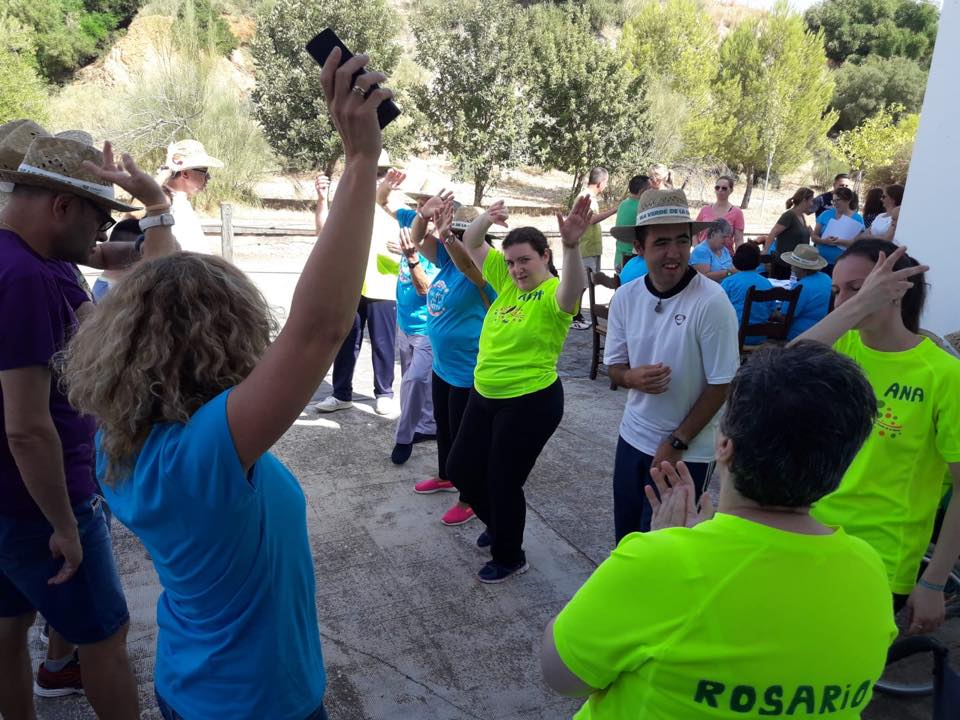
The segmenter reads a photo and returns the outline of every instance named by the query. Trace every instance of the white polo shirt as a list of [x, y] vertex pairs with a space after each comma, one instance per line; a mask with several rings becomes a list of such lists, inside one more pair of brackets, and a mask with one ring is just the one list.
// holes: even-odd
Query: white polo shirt
[[200, 219], [192, 206], [186, 193], [175, 190], [172, 194], [171, 211], [175, 221], [172, 231], [183, 252], [191, 252], [205, 254], [221, 254], [215, 250], [213, 241], [207, 238], [203, 230]]
[[[610, 307], [604, 359], [605, 365], [624, 364], [634, 367], [662, 362], [671, 368], [671, 377], [666, 392], [659, 394], [648, 394], [630, 388], [619, 434], [632, 446], [647, 455], [654, 455], [661, 442], [680, 425], [708, 384], [717, 385], [730, 383], [739, 368], [738, 325], [734, 309], [721, 286], [698, 272], [678, 295], [662, 299], [662, 313], [654, 311], [660, 299], [648, 289], [645, 277], [622, 286], [614, 294]], [[714, 458], [714, 437], [717, 418], [715, 416], [690, 443], [683, 459], [692, 462], [711, 462]]]

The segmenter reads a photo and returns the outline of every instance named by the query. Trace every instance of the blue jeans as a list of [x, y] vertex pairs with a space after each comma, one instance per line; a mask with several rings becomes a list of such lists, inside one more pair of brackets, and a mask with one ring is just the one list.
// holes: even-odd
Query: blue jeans
[[[614, 499], [615, 538], [617, 543], [625, 536], [633, 532], [646, 532], [650, 530], [652, 514], [652, 508], [645, 495], [644, 486], [653, 484], [650, 472], [653, 456], [645, 454], [631, 445], [620, 436], [616, 451], [613, 483]], [[686, 462], [695, 485], [697, 498], [699, 498], [712, 471], [714, 463], [704, 463]]]
[[[173, 710], [155, 690], [155, 698], [163, 720], [186, 720]], [[306, 717], [304, 720], [329, 720], [323, 704], [319, 708]]]
[[61, 585], [52, 586], [47, 583], [60, 569], [64, 560], [50, 556], [49, 544], [52, 528], [43, 516], [23, 518], [0, 515], [0, 617], [14, 617], [37, 611], [69, 642], [80, 645], [97, 643], [110, 638], [128, 622], [129, 616], [113, 553], [111, 540], [101, 498], [97, 495], [73, 505], [83, 552], [83, 560], [74, 576]]
[[376, 397], [393, 397], [397, 319], [396, 302], [391, 300], [376, 300], [361, 296], [354, 324], [343, 343], [334, 361], [332, 379], [334, 397], [345, 402], [353, 399], [353, 376], [363, 337], [363, 331], [366, 326], [370, 341], [374, 379], [374, 392]]

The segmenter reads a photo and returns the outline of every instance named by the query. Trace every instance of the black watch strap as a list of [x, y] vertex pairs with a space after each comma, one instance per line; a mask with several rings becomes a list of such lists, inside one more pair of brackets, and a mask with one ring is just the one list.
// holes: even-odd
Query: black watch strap
[[684, 451], [689, 449], [689, 445], [671, 433], [668, 437], [668, 440], [673, 448]]

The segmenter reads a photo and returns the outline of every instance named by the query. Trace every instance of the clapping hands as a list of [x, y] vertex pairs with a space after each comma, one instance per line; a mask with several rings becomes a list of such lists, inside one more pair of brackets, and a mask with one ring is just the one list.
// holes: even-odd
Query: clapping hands
[[652, 507], [651, 529], [655, 530], [673, 527], [691, 527], [713, 517], [715, 511], [711, 498], [707, 493], [703, 493], [698, 507], [696, 500], [696, 489], [688, 468], [681, 460], [675, 466], [668, 462], [661, 462], [659, 468], [651, 468], [650, 473], [657, 490], [648, 485], [644, 488], [646, 496]]

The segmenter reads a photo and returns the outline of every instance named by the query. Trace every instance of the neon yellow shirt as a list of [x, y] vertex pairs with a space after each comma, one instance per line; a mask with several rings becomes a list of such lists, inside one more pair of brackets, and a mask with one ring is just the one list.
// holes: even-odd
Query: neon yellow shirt
[[857, 362], [872, 385], [881, 409], [872, 433], [843, 478], [839, 488], [816, 504], [812, 513], [821, 523], [843, 527], [847, 533], [865, 540], [877, 550], [886, 565], [893, 593], [908, 594], [914, 587], [922, 556], [929, 543], [948, 463], [960, 462], [960, 361], [926, 338], [911, 350], [900, 352], [880, 352], [864, 346], [858, 331], [850, 331], [838, 340], [833, 348]]
[[533, 290], [526, 292], [520, 290], [510, 276], [502, 252], [490, 249], [484, 262], [483, 275], [497, 293], [497, 298], [488, 311], [483, 322], [474, 379], [476, 390], [485, 398], [500, 399], [517, 397], [548, 388], [557, 378], [556, 365], [573, 316], [558, 307], [556, 295], [560, 279], [551, 277]]
[[726, 514], [721, 514], [691, 529], [681, 528], [627, 535], [557, 617], [553, 632], [558, 654], [572, 673], [601, 692], [593, 693], [575, 717], [579, 720], [686, 720], [778, 717], [805, 718], [857, 718], [870, 701], [874, 682], [882, 673], [889, 645], [896, 634], [890, 593], [878, 554], [865, 543], [838, 530], [830, 535], [815, 536], [788, 532]]

